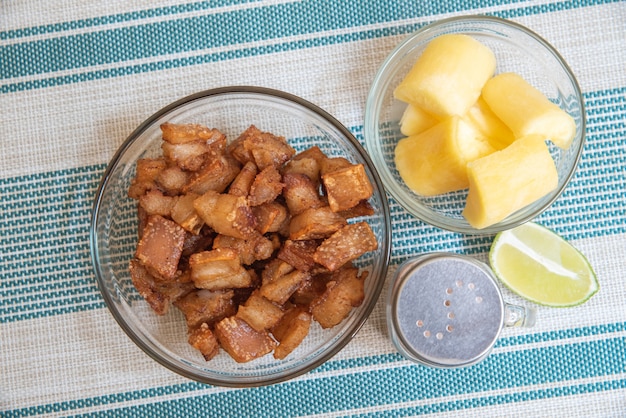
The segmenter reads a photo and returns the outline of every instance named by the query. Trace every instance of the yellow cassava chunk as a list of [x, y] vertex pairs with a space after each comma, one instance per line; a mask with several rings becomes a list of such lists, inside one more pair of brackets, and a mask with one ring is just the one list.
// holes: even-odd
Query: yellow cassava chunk
[[557, 146], [563, 149], [567, 149], [573, 140], [576, 130], [576, 125], [574, 120], [570, 115], [548, 99], [545, 95], [530, 84], [522, 77], [515, 73], [502, 73], [491, 78], [485, 85], [482, 92], [484, 99], [490, 108], [512, 131], [517, 138], [533, 134], [540, 135], [550, 140]]
[[459, 34], [446, 34], [436, 38], [429, 43], [406, 76], [394, 91], [394, 95], [398, 100], [415, 104], [428, 112], [441, 117], [452, 115], [463, 116], [479, 97], [484, 84], [494, 75], [496, 64], [496, 57], [490, 49], [470, 36]]
[[404, 112], [400, 121], [400, 129], [402, 134], [406, 136], [411, 136], [416, 135], [430, 128], [439, 122], [437, 118], [417, 106], [412, 104], [408, 104]]
[[467, 169], [469, 184], [469, 191], [463, 215], [474, 228], [481, 229], [501, 221], [511, 214], [546, 195], [557, 187], [558, 181], [558, 174], [553, 160], [543, 137], [536, 135], [530, 135], [516, 140], [509, 147], [469, 163]]
[[418, 194], [430, 196], [467, 188], [469, 184], [466, 169], [467, 163], [495, 151], [486, 138], [457, 116], [451, 116], [429, 129], [418, 135], [402, 139], [395, 148], [395, 164], [402, 178], [408, 187]]
[[486, 136], [493, 147], [499, 150], [504, 148], [511, 144], [515, 139], [513, 133], [493, 112], [481, 96], [473, 106], [468, 111], [462, 119], [471, 125], [480, 132]]

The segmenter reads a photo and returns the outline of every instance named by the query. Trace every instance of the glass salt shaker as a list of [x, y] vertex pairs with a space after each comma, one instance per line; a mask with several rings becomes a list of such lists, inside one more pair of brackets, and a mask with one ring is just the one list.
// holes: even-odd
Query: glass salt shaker
[[399, 266], [394, 275], [387, 299], [387, 323], [391, 339], [400, 353], [409, 360], [428, 366], [449, 368], [473, 365], [484, 359], [492, 349], [504, 327], [519, 326], [532, 327], [535, 322], [535, 309], [504, 303], [500, 289], [490, 268], [485, 264], [471, 257], [450, 253], [430, 253], [410, 259]]

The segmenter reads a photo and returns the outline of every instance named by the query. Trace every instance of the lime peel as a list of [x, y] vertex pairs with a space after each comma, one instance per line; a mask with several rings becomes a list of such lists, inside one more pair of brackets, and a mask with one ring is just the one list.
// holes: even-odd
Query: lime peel
[[545, 227], [535, 223], [531, 222], [497, 234], [492, 244], [489, 256], [489, 260], [495, 275], [511, 290], [520, 296], [537, 304], [554, 307], [567, 307], [581, 305], [599, 291], [599, 284], [595, 273], [585, 256], [562, 237]]

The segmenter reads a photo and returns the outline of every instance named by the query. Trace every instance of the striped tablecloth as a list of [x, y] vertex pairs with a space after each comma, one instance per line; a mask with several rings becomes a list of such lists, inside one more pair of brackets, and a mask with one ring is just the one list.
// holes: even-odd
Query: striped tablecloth
[[[268, 416], [338, 416], [615, 417], [626, 416], [626, 2], [587, 0], [404, 0], [374, 1], [135, 0], [79, 1], [3, 0], [0, 4], [0, 327], [0, 415], [4, 417], [88, 415], [95, 416]], [[115, 150], [136, 126], [161, 107], [196, 91], [226, 85], [258, 85], [287, 91], [314, 102], [333, 114], [361, 139], [366, 94], [379, 64], [405, 36], [425, 24], [442, 18], [467, 14], [492, 14], [524, 24], [551, 42], [569, 63], [580, 82], [587, 110], [587, 141], [579, 170], [562, 197], [538, 221], [566, 237], [588, 257], [598, 274], [602, 290], [588, 303], [573, 309], [538, 308], [538, 323], [533, 329], [505, 329], [492, 354], [479, 365], [455, 370], [434, 369], [405, 362], [385, 336], [383, 296], [359, 336], [328, 362], [298, 379], [267, 387], [240, 389], [214, 387], [182, 378], [151, 360], [122, 332], [105, 306], [94, 279], [89, 255], [88, 232], [92, 202], [98, 182]], [[437, 230], [417, 221], [390, 199], [394, 227], [392, 260], [394, 267], [411, 255], [432, 251], [453, 251], [485, 259], [492, 237], [471, 237]], [[514, 295], [504, 292], [508, 301], [519, 302]]]

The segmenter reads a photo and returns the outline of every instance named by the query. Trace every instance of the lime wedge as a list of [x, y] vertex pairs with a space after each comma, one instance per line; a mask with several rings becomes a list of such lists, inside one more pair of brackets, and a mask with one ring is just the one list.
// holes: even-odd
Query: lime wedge
[[585, 302], [599, 290], [597, 278], [590, 264], [583, 254], [555, 232], [532, 222], [497, 234], [490, 249], [489, 260], [494, 273], [507, 287], [520, 296], [538, 304], [554, 307], [567, 307], [579, 305]]

